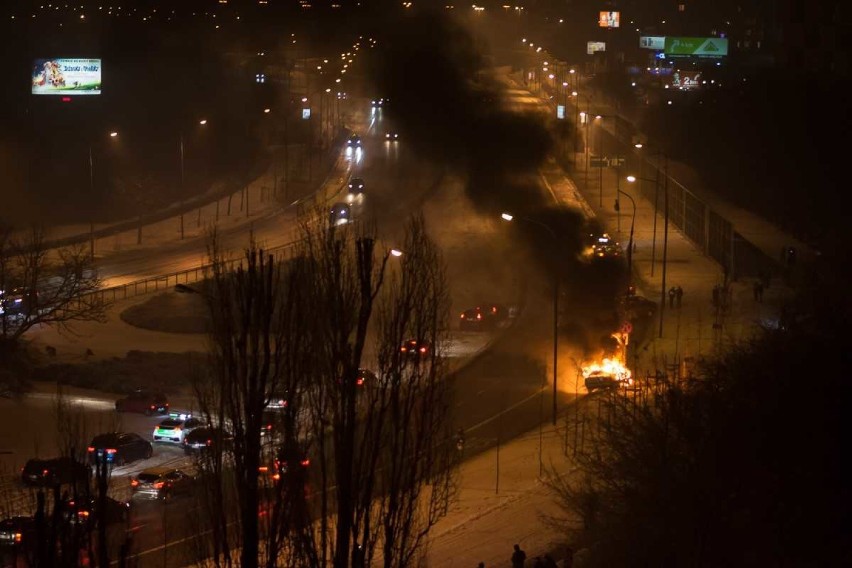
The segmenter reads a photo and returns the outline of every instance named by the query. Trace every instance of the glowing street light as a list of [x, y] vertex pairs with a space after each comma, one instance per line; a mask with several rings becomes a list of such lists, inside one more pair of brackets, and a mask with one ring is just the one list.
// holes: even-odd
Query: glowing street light
[[[559, 273], [554, 265], [553, 272], [553, 387], [552, 420], [553, 424], [556, 425], [557, 417], [557, 395], [558, 391], [557, 387], [558, 343], [558, 306], [559, 284]], [[554, 244], [557, 244], [556, 236], [552, 229], [547, 225], [534, 219], [526, 217], [519, 217], [519, 219], [536, 225], [545, 229], [554, 242]], [[515, 216], [507, 212], [503, 212], [500, 217], [505, 221], [510, 222], [514, 220]]]

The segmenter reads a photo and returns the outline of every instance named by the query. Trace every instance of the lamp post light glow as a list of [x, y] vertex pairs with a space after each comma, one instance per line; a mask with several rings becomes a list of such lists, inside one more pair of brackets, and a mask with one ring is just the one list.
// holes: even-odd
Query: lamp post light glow
[[[664, 202], [663, 206], [664, 212], [663, 244], [661, 286], [659, 328], [658, 336], [662, 339], [666, 296], [667, 249], [668, 235], [669, 212], [668, 171], [668, 155], [657, 147], [657, 155], [662, 157], [664, 161], [664, 173], [665, 177], [664, 190]], [[654, 202], [654, 217], [652, 249], [651, 277], [653, 274], [655, 259], [656, 237], [657, 209], [660, 169], [657, 161], [656, 168]], [[633, 146], [638, 149], [644, 148], [642, 143], [637, 143]]]
[[[556, 426], [557, 416], [557, 396], [558, 390], [557, 386], [558, 368], [558, 302], [560, 282], [558, 270], [554, 264], [553, 273], [553, 387], [552, 410], [552, 423]], [[554, 245], [558, 245], [555, 233], [549, 226], [537, 220], [526, 217], [518, 217], [519, 219], [540, 227], [546, 230], [550, 237], [553, 239]], [[514, 220], [515, 216], [507, 212], [503, 212], [500, 217], [505, 221], [510, 222]]]
[[403, 255], [403, 252], [400, 250], [395, 248], [390, 250], [390, 254], [395, 257], [399, 257]]

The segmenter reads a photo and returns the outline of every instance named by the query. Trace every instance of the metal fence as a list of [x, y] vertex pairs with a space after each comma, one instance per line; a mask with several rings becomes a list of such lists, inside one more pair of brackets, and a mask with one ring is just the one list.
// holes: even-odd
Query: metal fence
[[732, 223], [722, 215], [668, 174], [663, 163], [641, 156], [637, 157], [643, 161], [643, 172], [646, 167], [652, 172], [652, 179], [659, 180], [658, 184], [641, 184], [640, 189], [644, 197], [655, 207], [655, 211], [664, 213], [666, 192], [668, 193], [668, 205], [669, 223], [682, 232], [700, 251], [717, 261], [724, 271], [734, 280], [759, 274], [761, 270], [771, 270], [774, 260], [735, 231]]
[[[143, 279], [116, 286], [101, 289], [78, 297], [78, 304], [104, 304], [160, 291], [165, 291], [179, 284], [193, 284], [204, 280], [210, 273], [215, 264], [210, 263], [185, 270]], [[287, 259], [300, 241], [296, 240], [273, 248], [264, 249], [267, 254], [272, 254], [275, 260]], [[227, 269], [232, 269], [240, 265], [245, 259], [242, 256], [226, 260], [222, 263]]]

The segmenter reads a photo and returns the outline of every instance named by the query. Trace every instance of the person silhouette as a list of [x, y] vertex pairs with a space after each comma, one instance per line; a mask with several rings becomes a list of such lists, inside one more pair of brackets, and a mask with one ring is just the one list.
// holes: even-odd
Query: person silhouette
[[520, 547], [519, 544], [514, 544], [514, 551], [511, 557], [512, 568], [525, 568], [526, 554]]

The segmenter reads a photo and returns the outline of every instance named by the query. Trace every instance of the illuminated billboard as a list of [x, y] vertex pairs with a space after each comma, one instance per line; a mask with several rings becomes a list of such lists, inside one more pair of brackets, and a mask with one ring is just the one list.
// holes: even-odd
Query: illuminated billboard
[[587, 44], [587, 54], [591, 55], [597, 52], [606, 52], [606, 46], [605, 42], [589, 41]]
[[606, 28], [620, 28], [620, 12], [614, 11], [600, 11], [599, 16], [599, 27]]
[[682, 72], [678, 70], [672, 74], [672, 78], [671, 87], [682, 90], [691, 90], [699, 88], [701, 85], [701, 72]]
[[640, 48], [656, 50], [665, 50], [665, 36], [640, 36]]
[[720, 58], [728, 55], [728, 39], [715, 37], [706, 38], [694, 37], [665, 37], [665, 41], [664, 54], [668, 57], [690, 57], [688, 56], [711, 58]]
[[36, 59], [33, 64], [32, 75], [32, 95], [101, 95], [101, 59]]

